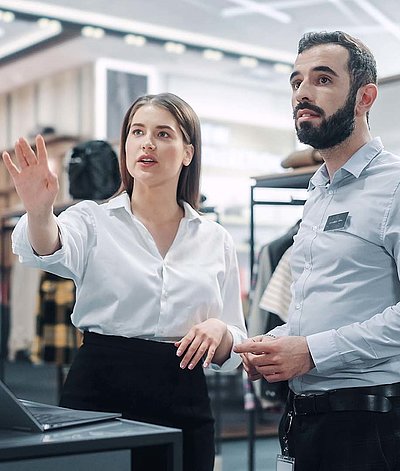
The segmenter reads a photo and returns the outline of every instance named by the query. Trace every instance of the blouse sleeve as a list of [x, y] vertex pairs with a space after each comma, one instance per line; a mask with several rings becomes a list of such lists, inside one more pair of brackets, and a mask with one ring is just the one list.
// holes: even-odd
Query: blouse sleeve
[[[225, 244], [225, 277], [222, 285], [221, 294], [223, 302], [223, 307], [220, 320], [226, 323], [228, 329], [232, 335], [233, 339], [233, 343], [232, 347], [243, 342], [247, 337], [241, 297], [239, 270], [237, 256], [233, 241], [229, 234], [227, 234]], [[212, 368], [216, 370], [227, 371], [237, 368], [241, 362], [241, 356], [232, 351], [229, 357], [220, 368], [218, 365], [212, 364]]]
[[83, 204], [78, 203], [60, 214], [57, 218], [61, 242], [61, 248], [51, 255], [40, 256], [35, 253], [30, 243], [28, 236], [28, 223], [26, 214], [19, 220], [12, 234], [12, 250], [19, 257], [19, 261], [28, 266], [35, 267], [62, 277], [71, 279], [78, 283], [84, 273], [88, 251], [94, 245], [95, 237], [95, 227], [90, 212], [85, 210]]

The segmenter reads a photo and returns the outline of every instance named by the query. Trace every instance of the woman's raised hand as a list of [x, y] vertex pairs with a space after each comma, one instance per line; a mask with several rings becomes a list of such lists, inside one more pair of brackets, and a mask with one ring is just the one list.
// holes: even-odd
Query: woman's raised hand
[[14, 183], [17, 192], [27, 212], [33, 215], [47, 213], [52, 210], [59, 188], [58, 178], [56, 174], [50, 170], [48, 162], [47, 152], [44, 140], [39, 134], [36, 138], [36, 154], [33, 150], [25, 138], [19, 138], [15, 145], [15, 153], [17, 165], [12, 161], [10, 156], [7, 152], [3, 152], [3, 161]]

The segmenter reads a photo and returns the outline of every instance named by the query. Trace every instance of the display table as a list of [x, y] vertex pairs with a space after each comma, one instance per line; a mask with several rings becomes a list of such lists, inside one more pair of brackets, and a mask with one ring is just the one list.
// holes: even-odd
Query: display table
[[121, 419], [115, 420], [77, 427], [72, 427], [44, 433], [31, 433], [0, 429], [0, 471], [91, 471], [135, 471], [134, 460], [135, 450], [144, 447], [153, 447], [155, 453], [163, 454], [165, 458], [165, 471], [182, 471], [182, 443], [181, 430]]

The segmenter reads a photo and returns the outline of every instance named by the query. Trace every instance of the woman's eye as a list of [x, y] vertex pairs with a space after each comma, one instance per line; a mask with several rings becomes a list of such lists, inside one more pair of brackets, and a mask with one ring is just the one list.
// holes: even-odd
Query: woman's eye
[[132, 132], [133, 135], [138, 136], [142, 134], [142, 130], [138, 129], [133, 129]]
[[159, 136], [164, 138], [169, 137], [169, 134], [165, 131], [160, 131], [159, 134]]

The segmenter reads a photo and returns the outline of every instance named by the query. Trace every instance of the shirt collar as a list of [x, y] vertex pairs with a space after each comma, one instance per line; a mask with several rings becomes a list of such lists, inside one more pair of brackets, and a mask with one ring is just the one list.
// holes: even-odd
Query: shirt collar
[[[354, 153], [350, 158], [338, 171], [349, 173], [353, 175], [355, 178], [359, 178], [362, 172], [369, 164], [383, 149], [381, 138], [377, 137], [367, 143]], [[312, 190], [316, 187], [326, 185], [330, 180], [325, 162], [315, 173], [311, 179], [308, 186], [308, 190]]]
[[[118, 210], [116, 209], [124, 208], [128, 213], [132, 214], [130, 200], [128, 193], [124, 192], [105, 203], [108, 210]], [[188, 202], [183, 201], [184, 217], [189, 220], [197, 220], [201, 221], [201, 217], [199, 213], [187, 203]]]
[[124, 191], [124, 192], [108, 201], [106, 204], [106, 208], [111, 211], [112, 210], [121, 209], [119, 208], [124, 208], [127, 212], [132, 213], [131, 208], [129, 195]]

